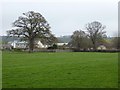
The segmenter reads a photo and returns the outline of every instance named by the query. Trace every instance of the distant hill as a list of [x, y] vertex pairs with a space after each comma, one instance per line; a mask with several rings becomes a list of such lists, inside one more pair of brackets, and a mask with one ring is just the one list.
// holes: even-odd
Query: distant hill
[[[71, 40], [71, 36], [69, 35], [65, 35], [67, 36], [63, 36], [57, 37], [58, 41], [58, 42], [65, 43], [69, 43]], [[4, 41], [2, 42], [7, 42], [16, 40], [20, 40], [20, 38], [14, 36], [14, 37], [1, 36], [0, 35], [0, 40]], [[105, 40], [111, 41], [114, 37], [109, 37]]]
[[0, 40], [4, 41], [2, 42], [7, 42], [17, 40], [19, 40], [19, 38], [14, 36], [14, 37], [2, 36], [0, 36]]
[[63, 36], [57, 37], [59, 42], [65, 43], [69, 43], [71, 40], [71, 36], [69, 35], [67, 36]]
[[[2, 36], [0, 36], [0, 40], [4, 41], [2, 42], [7, 42], [16, 40], [20, 40], [20, 38], [13, 36], [15, 37]], [[70, 37], [72, 36], [68, 35], [70, 36], [61, 36], [56, 38], [58, 38], [58, 42], [66, 43], [70, 42], [71, 38]]]

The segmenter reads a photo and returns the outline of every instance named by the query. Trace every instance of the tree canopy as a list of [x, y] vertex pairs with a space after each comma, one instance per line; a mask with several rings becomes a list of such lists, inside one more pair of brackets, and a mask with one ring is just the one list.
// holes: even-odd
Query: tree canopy
[[83, 49], [87, 48], [89, 40], [88, 42], [88, 38], [87, 35], [84, 31], [80, 30], [75, 30], [77, 31], [74, 31], [71, 37], [72, 40], [71, 41], [69, 44], [71, 44], [74, 48], [79, 49]]
[[32, 52], [34, 48], [34, 42], [36, 38], [40, 38], [42, 40], [44, 39], [50, 41], [54, 41], [49, 39], [53, 38], [51, 39], [55, 38], [53, 34], [52, 34], [50, 30], [50, 26], [46, 20], [40, 13], [32, 11], [30, 11], [26, 13], [23, 13], [23, 16], [21, 16], [13, 23], [13, 27], [14, 27], [16, 28], [8, 31], [7, 32], [8, 36], [17, 36], [22, 38], [23, 39], [28, 41], [29, 47], [29, 51]]
[[97, 21], [93, 21], [95, 22], [88, 23], [86, 26], [86, 30], [87, 28], [88, 35], [92, 42], [94, 50], [96, 50], [96, 46], [97, 42], [98, 42], [102, 39], [104, 38], [102, 37], [106, 37], [106, 33], [105, 35], [106, 31], [103, 30], [107, 27], [103, 25], [99, 22]]

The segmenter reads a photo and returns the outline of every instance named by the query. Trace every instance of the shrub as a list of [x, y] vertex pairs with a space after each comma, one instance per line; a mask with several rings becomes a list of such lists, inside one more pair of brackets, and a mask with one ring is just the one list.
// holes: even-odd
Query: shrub
[[23, 50], [20, 48], [14, 48], [13, 50], [19, 52]]
[[58, 46], [55, 44], [51, 45], [53, 46], [46, 48], [49, 49], [58, 49]]

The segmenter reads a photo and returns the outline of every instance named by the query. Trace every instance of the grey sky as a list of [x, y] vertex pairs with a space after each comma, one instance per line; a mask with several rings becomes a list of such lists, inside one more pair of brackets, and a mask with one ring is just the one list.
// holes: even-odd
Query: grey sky
[[[79, 2], [53, 2], [36, 2], [36, 0], [34, 1], [30, 2], [23, 2], [25, 1], [19, 2], [7, 2], [7, 1], [2, 3], [2, 35], [4, 35], [6, 34], [6, 30], [8, 30], [12, 28], [12, 22], [14, 22], [18, 17], [22, 15], [22, 13], [27, 12], [32, 10], [40, 13], [45, 17], [49, 24], [50, 24], [52, 33], [53, 33], [57, 36], [65, 35], [69, 35], [73, 33], [73, 31], [80, 29], [84, 30], [85, 32], [85, 24], [89, 23], [87, 22], [98, 21], [102, 23], [102, 24], [106, 25], [106, 30], [108, 35], [111, 36], [117, 34], [118, 28], [118, 2], [113, 0], [107, 1], [109, 2], [104, 2], [105, 0], [100, 1], [96, 2], [93, 0], [91, 2], [87, 2], [87, 0], [82, 0]], [[71, 0], [73, 1], [75, 0]]]

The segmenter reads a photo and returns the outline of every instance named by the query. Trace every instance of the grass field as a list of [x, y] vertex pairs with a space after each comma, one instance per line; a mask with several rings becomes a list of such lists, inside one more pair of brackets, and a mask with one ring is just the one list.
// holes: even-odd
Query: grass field
[[62, 53], [31, 53], [11, 52], [3, 52], [3, 88], [117, 88], [118, 86], [118, 54], [116, 53], [104, 53], [86, 52], [80, 52], [74, 53], [76, 52]]

